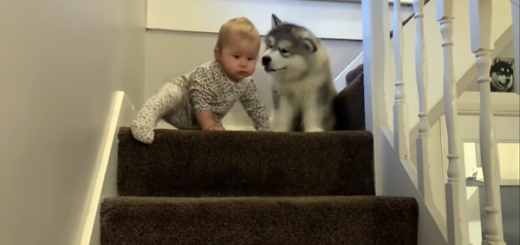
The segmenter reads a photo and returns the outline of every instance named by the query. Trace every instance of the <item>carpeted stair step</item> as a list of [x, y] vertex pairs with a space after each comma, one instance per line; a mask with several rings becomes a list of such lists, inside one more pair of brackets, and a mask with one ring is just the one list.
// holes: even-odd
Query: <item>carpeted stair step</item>
[[107, 245], [226, 245], [392, 245], [417, 245], [418, 206], [414, 198], [372, 196], [368, 197], [336, 196], [334, 197], [208, 197], [204, 198], [130, 197], [118, 197], [105, 199], [101, 206], [101, 245]]
[[160, 129], [155, 130], [155, 140], [150, 146], [134, 140], [128, 127], [122, 127], [119, 132], [118, 169], [118, 191], [120, 196], [190, 197], [229, 196], [322, 196], [345, 195], [374, 195], [373, 144], [373, 135], [367, 131], [342, 131], [319, 133], [289, 133], [234, 131], [217, 132], [183, 131]]

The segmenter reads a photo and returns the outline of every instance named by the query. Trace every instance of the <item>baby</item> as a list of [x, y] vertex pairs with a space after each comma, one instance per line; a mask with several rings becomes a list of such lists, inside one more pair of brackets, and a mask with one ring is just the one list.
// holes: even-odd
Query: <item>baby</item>
[[220, 30], [217, 43], [214, 49], [215, 60], [204, 64], [189, 73], [173, 79], [162, 86], [144, 105], [138, 113], [137, 118], [130, 126], [131, 131], [135, 139], [148, 144], [152, 143], [154, 138], [154, 130], [159, 120], [162, 119], [179, 129], [201, 129], [205, 131], [214, 131], [225, 130], [220, 122], [236, 102], [239, 100], [253, 122], [255, 129], [261, 131], [267, 131], [269, 127], [269, 121], [265, 106], [260, 99], [259, 92], [254, 80], [251, 76], [255, 71], [260, 45], [260, 35], [255, 26], [246, 18], [241, 17], [230, 20], [223, 25]]

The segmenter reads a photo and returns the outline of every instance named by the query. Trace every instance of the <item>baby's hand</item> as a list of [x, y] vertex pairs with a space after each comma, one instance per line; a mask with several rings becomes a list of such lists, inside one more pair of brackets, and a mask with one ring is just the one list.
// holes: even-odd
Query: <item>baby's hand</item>
[[214, 124], [204, 129], [203, 127], [203, 131], [225, 131], [225, 128], [217, 125], [215, 124]]

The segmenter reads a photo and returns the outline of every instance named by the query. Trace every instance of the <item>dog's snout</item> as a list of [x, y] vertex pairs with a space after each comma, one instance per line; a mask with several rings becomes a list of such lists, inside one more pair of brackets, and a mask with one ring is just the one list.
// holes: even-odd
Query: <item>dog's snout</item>
[[270, 56], [263, 56], [262, 59], [262, 65], [264, 66], [268, 65], [271, 61], [271, 60]]
[[512, 80], [508, 78], [506, 80], [507, 84], [508, 83]]

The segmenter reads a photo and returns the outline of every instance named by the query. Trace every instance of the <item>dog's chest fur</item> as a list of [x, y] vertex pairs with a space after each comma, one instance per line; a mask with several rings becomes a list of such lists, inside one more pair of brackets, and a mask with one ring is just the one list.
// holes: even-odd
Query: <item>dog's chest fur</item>
[[282, 82], [278, 82], [275, 78], [274, 87], [280, 97], [284, 97], [291, 105], [294, 109], [301, 110], [305, 104], [304, 102], [310, 97], [312, 97], [321, 90], [325, 88], [328, 77], [324, 74], [315, 74], [317, 75], [307, 76], [301, 80], [297, 81], [288, 82], [286, 81]]

